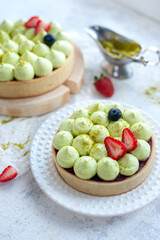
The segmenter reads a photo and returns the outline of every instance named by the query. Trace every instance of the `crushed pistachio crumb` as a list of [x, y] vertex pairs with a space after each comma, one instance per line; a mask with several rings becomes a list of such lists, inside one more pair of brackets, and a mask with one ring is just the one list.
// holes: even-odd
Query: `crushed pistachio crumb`
[[160, 104], [160, 86], [150, 86], [149, 88], [145, 90], [144, 94], [150, 98], [153, 102], [153, 103], [158, 104]]
[[2, 119], [1, 124], [6, 124], [14, 120], [16, 118], [14, 117], [11, 118], [7, 120], [3, 120]]

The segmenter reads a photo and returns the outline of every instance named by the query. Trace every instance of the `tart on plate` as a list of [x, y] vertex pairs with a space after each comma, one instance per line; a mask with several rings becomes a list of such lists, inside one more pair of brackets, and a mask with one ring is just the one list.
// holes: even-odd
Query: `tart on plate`
[[74, 65], [74, 45], [71, 41], [67, 33], [63, 31], [60, 25], [54, 22], [46, 23], [38, 17], [34, 16], [27, 21], [22, 19], [14, 23], [8, 20], [4, 20], [0, 25], [0, 98], [18, 98], [36, 96], [45, 93], [54, 89], [66, 81], [72, 72]]
[[61, 123], [57, 132], [53, 138], [53, 146], [52, 144], [53, 157], [57, 170], [64, 181], [76, 190], [92, 195], [101, 196], [111, 196], [121, 194], [129, 191], [135, 188], [143, 182], [151, 171], [154, 159], [155, 147], [154, 135], [151, 128], [143, 119], [141, 112], [135, 109], [125, 109], [120, 105], [115, 103], [106, 105], [99, 103], [93, 103], [86, 108], [80, 109], [73, 112], [72, 116]]

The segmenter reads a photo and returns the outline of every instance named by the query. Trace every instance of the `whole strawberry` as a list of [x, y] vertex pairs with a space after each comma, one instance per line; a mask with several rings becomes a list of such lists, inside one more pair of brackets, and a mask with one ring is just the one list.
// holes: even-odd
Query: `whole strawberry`
[[107, 97], [111, 97], [114, 93], [114, 87], [110, 79], [111, 78], [107, 78], [109, 77], [103, 75], [102, 73], [99, 78], [96, 76], [94, 77], [95, 81], [94, 86], [95, 84], [96, 89], [103, 95]]

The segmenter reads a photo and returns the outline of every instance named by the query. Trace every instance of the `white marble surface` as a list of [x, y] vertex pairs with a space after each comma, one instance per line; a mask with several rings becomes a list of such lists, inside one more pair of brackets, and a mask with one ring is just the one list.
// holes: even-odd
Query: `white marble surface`
[[[109, 218], [94, 218], [81, 216], [73, 213], [60, 207], [46, 197], [37, 185], [30, 170], [26, 174], [22, 175], [14, 181], [0, 185], [0, 239], [7, 240], [13, 239], [20, 240], [36, 239], [55, 240], [72, 240], [76, 239], [83, 240], [109, 240], [107, 239], [116, 240], [120, 239], [124, 240], [131, 239], [131, 240], [152, 239], [158, 240], [160, 233], [160, 197], [142, 209], [131, 214], [119, 217]], [[28, 18], [33, 15], [38, 15], [44, 18], [48, 21], [52, 19], [60, 22], [65, 29], [71, 32], [72, 38], [83, 51], [85, 62], [85, 81], [81, 91], [79, 94], [70, 98], [70, 103], [86, 99], [100, 98], [105, 99], [93, 88], [93, 76], [101, 72], [100, 65], [103, 59], [101, 55], [91, 39], [84, 34], [84, 28], [89, 25], [98, 24], [104, 25], [129, 37], [137, 40], [145, 46], [154, 45], [160, 48], [160, 29], [159, 25], [119, 6], [114, 4], [110, 1], [83, 0], [79, 1], [69, 0], [60, 0], [56, 2], [52, 0], [44, 1], [37, 0], [33, 1], [29, 0], [25, 2], [16, 0], [6, 0], [1, 6], [1, 11], [0, 20], [7, 18], [15, 21], [19, 18], [25, 17]], [[131, 79], [122, 81], [113, 79], [115, 89], [115, 93], [112, 99], [116, 101], [121, 101], [141, 108], [150, 114], [159, 121], [160, 115], [160, 105], [154, 103], [144, 95], [144, 91], [150, 86], [155, 85], [160, 85], [160, 67], [152, 68], [153, 67], [144, 68], [143, 66], [135, 64], [133, 66], [135, 73]], [[48, 116], [44, 116], [40, 118], [27, 119], [23, 122], [29, 122], [33, 127], [31, 133], [32, 137], [39, 124]], [[7, 124], [8, 128], [13, 128], [17, 129], [17, 124], [20, 120], [17, 119]], [[6, 139], [4, 128], [0, 126], [1, 139]], [[17, 160], [17, 155], [10, 154], [10, 162]], [[24, 160], [28, 167], [28, 155]], [[1, 148], [0, 154], [4, 157], [4, 153]], [[24, 138], [23, 143], [27, 140]], [[0, 120], [5, 118], [2, 116]], [[2, 164], [5, 164], [3, 159]]]

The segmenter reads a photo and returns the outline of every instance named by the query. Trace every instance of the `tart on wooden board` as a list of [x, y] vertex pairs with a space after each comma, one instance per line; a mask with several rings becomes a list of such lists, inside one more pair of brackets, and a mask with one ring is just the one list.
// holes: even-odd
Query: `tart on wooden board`
[[154, 159], [155, 149], [155, 142], [154, 135], [149, 125], [143, 121], [143, 116], [137, 109], [124, 109], [120, 104], [112, 104], [104, 105], [100, 103], [94, 103], [85, 108], [76, 110], [71, 117], [63, 121], [60, 125], [58, 131], [53, 138], [53, 143], [52, 147], [53, 157], [57, 170], [64, 181], [72, 187], [77, 190], [84, 193], [97, 196], [109, 196], [118, 195], [129, 191], [135, 188], [143, 182], [151, 171]]
[[60, 25], [54, 22], [46, 23], [38, 17], [34, 16], [27, 21], [22, 19], [14, 23], [8, 20], [4, 20], [0, 25], [0, 98], [21, 98], [37, 96], [50, 91], [56, 88], [65, 82], [72, 72], [74, 67], [74, 56], [75, 48], [67, 33], [63, 31]]

